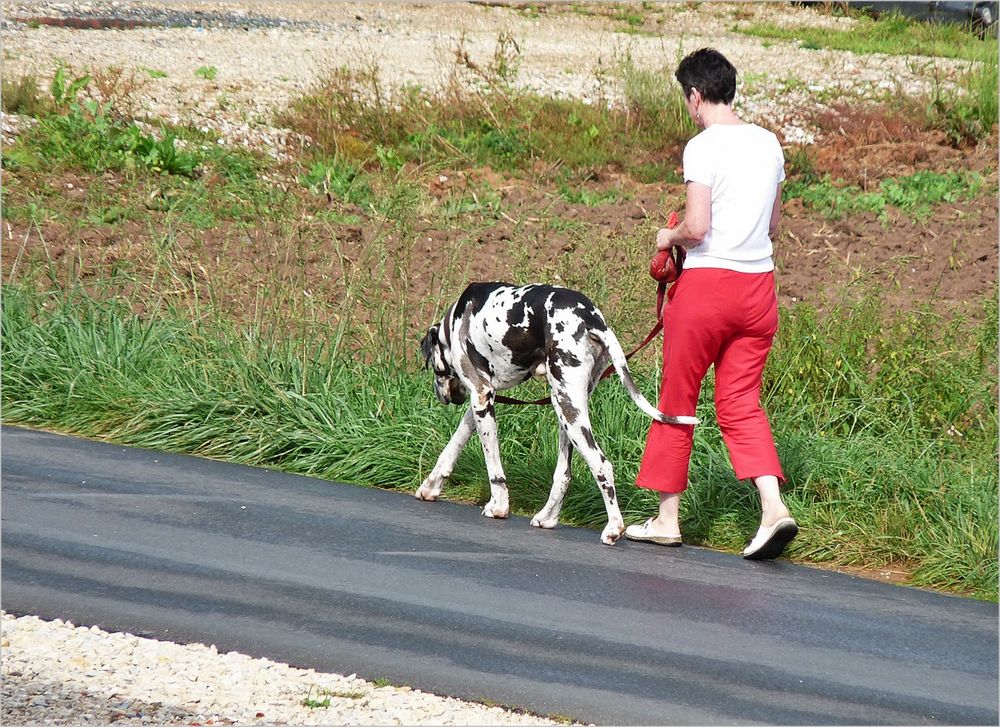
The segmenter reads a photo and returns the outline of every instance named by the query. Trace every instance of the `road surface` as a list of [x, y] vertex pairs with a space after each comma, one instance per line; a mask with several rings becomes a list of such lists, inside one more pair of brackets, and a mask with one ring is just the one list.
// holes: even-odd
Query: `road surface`
[[993, 604], [899, 587], [784, 562], [748, 562], [737, 556], [689, 546], [677, 549], [628, 542], [603, 547], [596, 531], [560, 527], [550, 532], [531, 529], [526, 518], [490, 521], [469, 505], [418, 502], [410, 496], [190, 457], [152, 452], [4, 426], [2, 433], [2, 597], [5, 610], [180, 642], [195, 641], [315, 669], [384, 679], [441, 694], [496, 702], [603, 724], [998, 724], [998, 609]]

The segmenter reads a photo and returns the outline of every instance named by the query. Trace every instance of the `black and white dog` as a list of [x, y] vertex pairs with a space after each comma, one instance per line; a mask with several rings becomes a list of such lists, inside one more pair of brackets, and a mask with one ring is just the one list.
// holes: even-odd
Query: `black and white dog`
[[415, 493], [417, 499], [435, 501], [474, 429], [479, 433], [490, 481], [491, 497], [482, 511], [485, 517], [506, 518], [509, 508], [506, 478], [500, 461], [494, 403], [497, 391], [509, 389], [535, 375], [546, 377], [551, 387], [550, 399], [560, 421], [558, 458], [549, 500], [530, 522], [534, 527], [555, 528], [570, 478], [570, 461], [573, 448], [578, 450], [593, 473], [605, 501], [609, 520], [600, 537], [604, 544], [617, 543], [624, 530], [611, 465], [596, 442], [589, 419], [588, 398], [610, 360], [635, 404], [653, 419], [666, 423], [694, 425], [698, 420], [691, 416], [666, 416], [651, 405], [638, 390], [630, 374], [622, 348], [597, 307], [579, 291], [547, 285], [514, 286], [496, 281], [470, 284], [439, 323], [430, 327], [420, 346], [425, 362], [433, 368], [435, 393], [442, 404], [461, 404], [471, 397], [469, 409], [440, 456], [434, 468]]

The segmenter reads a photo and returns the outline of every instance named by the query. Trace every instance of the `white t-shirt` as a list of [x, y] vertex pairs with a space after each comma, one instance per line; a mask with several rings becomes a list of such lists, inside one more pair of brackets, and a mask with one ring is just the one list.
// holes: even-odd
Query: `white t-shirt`
[[769, 235], [769, 224], [778, 184], [784, 180], [784, 157], [779, 143], [774, 133], [754, 124], [725, 125], [713, 124], [690, 140], [684, 149], [683, 158], [684, 180], [711, 186], [711, 223], [709, 231], [700, 244], [688, 249], [684, 268], [723, 268], [743, 272], [765, 272], [773, 270], [772, 245]]

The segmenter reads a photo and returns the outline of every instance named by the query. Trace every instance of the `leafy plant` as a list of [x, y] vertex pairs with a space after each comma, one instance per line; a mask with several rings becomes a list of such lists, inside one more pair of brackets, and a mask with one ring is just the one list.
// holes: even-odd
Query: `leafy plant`
[[140, 165], [152, 171], [189, 176], [193, 176], [200, 162], [194, 155], [178, 150], [176, 144], [176, 136], [167, 132], [162, 139], [158, 140], [141, 132], [135, 125], [127, 126], [122, 135], [120, 152], [126, 159], [132, 158]]
[[204, 79], [210, 81], [215, 79], [218, 71], [217, 67], [213, 65], [214, 66], [201, 66], [195, 71], [195, 75]]
[[332, 698], [347, 699], [362, 699], [365, 695], [361, 690], [348, 691], [335, 691], [324, 689], [318, 690], [318, 694], [322, 696], [322, 700], [312, 697], [312, 687], [302, 702], [302, 706], [312, 709], [329, 708], [332, 703]]
[[887, 207], [891, 205], [918, 218], [923, 218], [930, 214], [934, 205], [972, 198], [978, 194], [983, 185], [982, 177], [975, 173], [954, 171], [943, 173], [924, 170], [904, 177], [886, 179], [881, 182], [877, 191], [865, 192], [855, 185], [846, 185], [835, 183], [827, 176], [817, 181], [810, 167], [806, 167], [800, 178], [790, 180], [783, 190], [784, 200], [799, 198], [804, 204], [817, 210], [830, 219], [838, 219], [846, 215], [866, 211], [874, 213], [882, 219], [886, 219]]
[[90, 83], [91, 77], [87, 74], [71, 80], [67, 79], [65, 66], [60, 63], [55, 72], [50, 87], [51, 95], [56, 108], [61, 111], [67, 110], [75, 103], [80, 92]]

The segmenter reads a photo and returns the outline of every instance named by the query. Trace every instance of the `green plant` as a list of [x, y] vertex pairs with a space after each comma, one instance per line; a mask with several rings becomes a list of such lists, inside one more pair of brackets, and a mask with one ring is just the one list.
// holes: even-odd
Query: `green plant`
[[127, 124], [111, 119], [108, 115], [108, 106], [88, 100], [82, 104], [72, 103], [65, 113], [45, 118], [27, 134], [26, 143], [44, 157], [60, 164], [78, 165], [92, 172], [115, 168], [138, 167], [152, 171], [192, 176], [200, 163], [197, 157], [177, 149], [175, 138], [168, 133], [159, 141], [141, 131], [132, 123]]
[[559, 184], [559, 194], [567, 201], [574, 204], [581, 204], [591, 207], [595, 207], [605, 204], [614, 202], [622, 198], [622, 191], [616, 188], [612, 188], [602, 191], [588, 189], [584, 187], [571, 188], [565, 183]]
[[194, 155], [178, 150], [175, 137], [167, 132], [160, 141], [143, 133], [134, 125], [125, 127], [120, 138], [120, 154], [127, 158], [134, 159], [137, 164], [155, 172], [162, 172], [187, 176], [193, 176], [200, 162]]
[[961, 80], [962, 94], [945, 93], [940, 84], [935, 85], [933, 95], [927, 103], [925, 115], [926, 123], [933, 128], [943, 129], [955, 144], [972, 143], [990, 137], [998, 122], [998, 60], [995, 55], [971, 66]]
[[328, 696], [321, 700], [306, 696], [302, 702], [302, 706], [312, 709], [321, 708], [329, 708], [331, 704], [331, 698]]
[[462, 86], [456, 83], [436, 93], [410, 85], [389, 105], [376, 67], [359, 70], [335, 69], [305, 96], [293, 102], [282, 122], [309, 135], [315, 141], [315, 154], [359, 165], [377, 157], [383, 167], [399, 168], [408, 161], [417, 165], [486, 166], [509, 172], [528, 171], [538, 160], [576, 170], [608, 164], [636, 164], [650, 154], [664, 155], [694, 131], [679, 91], [668, 83], [669, 73], [639, 70], [626, 58], [617, 65], [628, 98], [625, 108], [521, 93], [508, 84], [513, 61], [488, 69], [478, 69], [491, 81]]
[[446, 197], [441, 207], [444, 218], [450, 220], [466, 216], [471, 213], [483, 215], [495, 218], [499, 216], [502, 205], [501, 197], [496, 191], [488, 189], [470, 190], [464, 194], [453, 194]]
[[80, 92], [90, 83], [91, 77], [87, 74], [68, 81], [66, 75], [66, 67], [60, 64], [55, 71], [50, 87], [51, 94], [55, 107], [61, 111], [67, 110], [75, 103]]
[[996, 54], [996, 43], [980, 40], [957, 25], [925, 22], [910, 19], [897, 12], [881, 14], [878, 20], [859, 14], [849, 29], [840, 30], [823, 27], [778, 25], [771, 23], [753, 23], [736, 26], [735, 31], [758, 37], [794, 41], [811, 48], [827, 48], [850, 51], [859, 54], [881, 53], [895, 55], [918, 55], [983, 60]]
[[334, 160], [321, 160], [313, 163], [309, 169], [299, 177], [301, 183], [316, 194], [323, 194], [330, 198], [336, 198], [365, 207], [369, 205], [372, 199], [372, 190], [367, 178], [357, 167]]
[[213, 65], [214, 66], [201, 66], [195, 71], [195, 75], [206, 80], [210, 81], [215, 79], [218, 71], [217, 67]]
[[112, 115], [112, 103], [78, 98], [92, 80], [88, 74], [69, 81], [64, 66], [58, 66], [53, 78], [51, 92], [55, 113], [45, 116], [26, 133], [18, 145], [22, 150], [15, 153], [15, 161], [37, 155], [56, 164], [81, 167], [90, 171], [132, 167], [143, 168], [151, 171], [192, 176], [199, 163], [198, 157], [177, 148], [175, 137], [168, 132], [160, 141], [143, 132], [133, 123]]
[[335, 691], [324, 689], [317, 690], [318, 695], [322, 696], [322, 699], [312, 697], [312, 690], [311, 686], [306, 696], [302, 702], [302, 706], [312, 709], [328, 708], [331, 706], [333, 698], [342, 699], [359, 699], [364, 698], [365, 694], [361, 690], [345, 691]]

